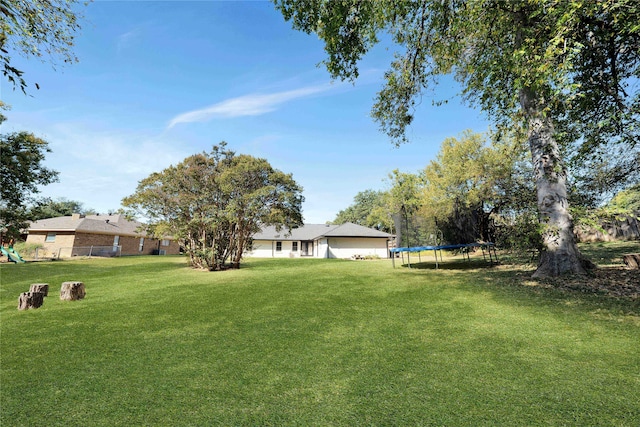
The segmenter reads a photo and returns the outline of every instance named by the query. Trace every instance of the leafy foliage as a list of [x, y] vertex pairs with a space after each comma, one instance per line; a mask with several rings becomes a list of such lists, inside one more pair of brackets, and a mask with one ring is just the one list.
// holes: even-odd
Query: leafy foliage
[[[327, 68], [334, 78], [353, 79], [358, 77], [357, 62], [377, 40], [377, 33], [387, 32], [399, 47], [385, 76], [386, 84], [379, 93], [371, 114], [396, 145], [407, 141], [406, 130], [412, 121], [415, 108], [425, 90], [438, 81], [440, 75], [451, 74], [462, 84], [462, 95], [472, 104], [481, 107], [499, 126], [526, 129], [536, 182], [538, 212], [543, 228], [544, 251], [536, 276], [553, 276], [567, 272], [584, 273], [585, 265], [574, 240], [571, 220], [567, 206], [566, 169], [559, 145], [572, 144], [576, 160], [608, 152], [608, 145], [618, 143], [632, 148], [637, 145], [640, 126], [640, 91], [635, 83], [640, 75], [640, 7], [636, 0], [564, 1], [529, 0], [518, 2], [495, 0], [361, 2], [357, 0], [341, 0], [337, 8], [331, 1], [301, 2], [294, 0], [273, 0], [286, 19], [292, 21], [294, 28], [315, 33], [324, 41], [329, 56]], [[615, 160], [615, 172], [626, 172]]]
[[301, 206], [303, 199], [300, 188], [289, 174], [273, 169], [266, 160], [246, 155], [238, 155], [227, 149], [225, 142], [213, 147], [212, 152], [193, 155], [177, 165], [151, 175], [140, 182], [135, 193], [123, 200], [123, 205], [140, 213], [150, 220], [150, 231], [156, 235], [171, 234], [178, 238], [189, 255], [191, 263], [195, 267], [216, 270], [224, 269], [228, 259], [237, 269], [244, 251], [251, 246], [251, 237], [264, 225], [292, 228], [302, 224]]
[[348, 222], [378, 229], [386, 232], [390, 232], [389, 221], [389, 215], [379, 216], [380, 212], [385, 208], [385, 192], [379, 191], [369, 189], [358, 193], [354, 197], [354, 203], [345, 209], [340, 211], [332, 223], [341, 224]]
[[[46, 154], [51, 151], [46, 141], [28, 132], [23, 131], [7, 134], [0, 134], [0, 192], [1, 196], [0, 207], [0, 226], [8, 238], [17, 238], [20, 234], [20, 230], [26, 227], [28, 218], [27, 205], [34, 200], [34, 195], [39, 192], [39, 186], [46, 185], [57, 181], [57, 172], [47, 168], [43, 165]], [[4, 120], [4, 116], [0, 116], [0, 124]]]
[[637, 239], [638, 235], [638, 222], [640, 219], [640, 183], [620, 191], [606, 204], [598, 207], [580, 206], [573, 209], [573, 215], [579, 230], [585, 239], [598, 239], [602, 238], [606, 239], [610, 238], [623, 239]]
[[[421, 214], [426, 218], [431, 218], [436, 228], [442, 231], [445, 241], [453, 243], [467, 243], [479, 240], [496, 242], [504, 246], [512, 247], [514, 241], [505, 239], [507, 234], [514, 232], [522, 237], [522, 221], [528, 222], [533, 218], [537, 224], [535, 216], [535, 203], [530, 163], [526, 160], [524, 149], [516, 138], [507, 138], [497, 134], [484, 135], [466, 131], [457, 138], [447, 138], [442, 144], [441, 149], [436, 158], [428, 164], [423, 173], [425, 182]], [[536, 228], [526, 227], [526, 234], [534, 234], [527, 241], [534, 239]]]
[[379, 40], [378, 33], [388, 33], [398, 46], [395, 58], [385, 76], [386, 81], [371, 112], [387, 134], [397, 143], [406, 142], [405, 129], [413, 121], [413, 111], [423, 91], [437, 82], [439, 75], [452, 74], [463, 84], [463, 93], [469, 101], [481, 107], [499, 122], [517, 121], [521, 118], [519, 93], [521, 89], [532, 90], [546, 99], [546, 106], [556, 119], [566, 119], [566, 136], [586, 136], [580, 145], [584, 154], [616, 136], [628, 143], [636, 145], [640, 93], [630, 82], [639, 76], [638, 57], [640, 50], [640, 7], [635, 0], [607, 0], [595, 2], [529, 0], [511, 3], [498, 0], [484, 1], [400, 1], [362, 2], [354, 0], [303, 2], [292, 0], [274, 0], [276, 6], [296, 29], [317, 34], [324, 42], [329, 58], [324, 62], [332, 76], [341, 79], [354, 79], [358, 77], [357, 61]]
[[629, 213], [636, 212], [640, 212], [640, 183], [639, 183], [627, 189], [623, 190], [616, 194], [616, 196], [612, 198], [608, 205], [610, 208]]
[[19, 87], [24, 93], [28, 85], [23, 76], [23, 72], [12, 65], [10, 56], [13, 52], [29, 57], [33, 57], [50, 60], [55, 66], [60, 59], [64, 63], [70, 63], [78, 61], [72, 51], [74, 40], [74, 33], [80, 29], [79, 21], [81, 17], [77, 10], [78, 0], [0, 0], [0, 59], [3, 69], [3, 74], [14, 87]]
[[425, 185], [423, 196], [422, 214], [426, 217], [433, 218], [438, 228], [442, 230], [446, 241], [454, 243], [468, 243], [478, 240], [493, 241], [490, 219], [492, 213], [498, 213], [503, 206], [509, 202], [503, 197], [508, 190], [504, 184], [509, 180], [517, 156], [520, 152], [507, 145], [487, 147], [484, 135], [467, 131], [458, 138], [447, 138], [442, 144], [441, 149], [435, 160], [431, 161], [424, 171]]
[[49, 198], [43, 198], [45, 199], [38, 200], [28, 209], [28, 218], [33, 221], [41, 219], [72, 215], [73, 213], [88, 214], [94, 213], [93, 209], [85, 209], [82, 202], [71, 200], [64, 198], [53, 199]]

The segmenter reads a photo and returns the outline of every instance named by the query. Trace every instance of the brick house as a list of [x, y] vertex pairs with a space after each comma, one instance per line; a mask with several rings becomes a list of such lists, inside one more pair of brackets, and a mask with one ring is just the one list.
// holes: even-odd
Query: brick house
[[39, 256], [48, 257], [96, 256], [141, 255], [163, 254], [178, 254], [180, 250], [179, 244], [171, 238], [158, 239], [149, 237], [140, 227], [144, 224], [128, 220], [122, 215], [86, 215], [74, 214], [70, 216], [44, 219], [33, 222], [29, 227], [26, 242], [39, 245]]

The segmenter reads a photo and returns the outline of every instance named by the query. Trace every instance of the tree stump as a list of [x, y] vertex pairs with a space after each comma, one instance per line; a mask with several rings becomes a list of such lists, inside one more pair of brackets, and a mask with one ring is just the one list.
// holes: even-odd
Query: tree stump
[[86, 295], [85, 286], [83, 282], [63, 282], [61, 287], [60, 296], [60, 300], [66, 300], [71, 301], [83, 299]]
[[26, 310], [30, 308], [39, 308], [43, 303], [44, 297], [44, 293], [40, 292], [25, 292], [19, 295], [19, 301], [18, 310]]
[[639, 269], [640, 267], [640, 253], [635, 253], [637, 254], [626, 254], [622, 256], [623, 261], [627, 266], [628, 268], [633, 269]]
[[30, 285], [30, 291], [28, 292], [40, 292], [44, 294], [44, 298], [48, 296], [48, 291], [49, 285], [45, 283], [36, 283]]

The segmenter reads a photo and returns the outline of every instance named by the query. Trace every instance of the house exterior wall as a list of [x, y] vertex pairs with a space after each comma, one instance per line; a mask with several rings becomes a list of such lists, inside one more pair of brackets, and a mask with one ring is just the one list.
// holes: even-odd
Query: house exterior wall
[[[314, 241], [313, 257], [318, 258], [350, 258], [355, 255], [364, 256], [377, 256], [381, 258], [388, 258], [387, 238], [350, 238], [332, 237], [330, 238], [322, 238]], [[245, 254], [247, 257], [271, 258], [287, 258], [300, 257], [301, 242], [298, 242], [298, 251], [292, 251], [292, 241], [281, 241], [281, 251], [276, 250], [277, 241], [267, 240], [254, 240], [252, 249]]]
[[158, 246], [156, 245], [160, 251], [165, 251], [164, 255], [176, 255], [180, 254], [180, 244], [176, 241], [172, 240], [168, 240], [169, 244], [170, 245], [164, 245], [162, 244], [163, 240], [167, 240], [165, 239], [160, 239], [160, 245]]
[[249, 257], [268, 258], [287, 258], [300, 257], [300, 241], [298, 243], [296, 252], [292, 250], [294, 241], [281, 241], [281, 251], [277, 250], [277, 241], [265, 240], [254, 240], [251, 249], [244, 254]]
[[[115, 235], [84, 233], [77, 233], [75, 243], [75, 247], [89, 247], [96, 246], [113, 247], [114, 243]], [[151, 254], [153, 250], [149, 250], [149, 246], [146, 238], [142, 253], [138, 249], [139, 237], [129, 236], [119, 236], [118, 244], [121, 248], [120, 255], [136, 255]]]
[[324, 238], [317, 240], [314, 242], [315, 246], [314, 255], [317, 258], [329, 258], [329, 253], [328, 240], [327, 238]]
[[360, 256], [376, 256], [380, 258], [388, 258], [387, 238], [352, 238], [332, 237], [328, 239], [328, 254], [327, 258], [350, 258], [357, 255]]
[[[114, 240], [114, 235], [83, 233], [76, 233], [76, 238], [74, 247], [80, 247], [103, 246], [113, 246]], [[121, 236], [119, 245], [121, 245], [123, 239]], [[124, 254], [124, 250], [122, 253]]]
[[[61, 232], [56, 232], [55, 242], [46, 242], [47, 231], [30, 231], [25, 242], [41, 245], [43, 248], [38, 250], [38, 257], [48, 258], [49, 257], [71, 257], [73, 253], [72, 248], [88, 248], [97, 246], [108, 247], [113, 247], [115, 235], [87, 233]], [[150, 255], [156, 253], [157, 250], [164, 250], [166, 255], [172, 255], [179, 254], [180, 247], [177, 242], [170, 240], [168, 246], [163, 245], [161, 240], [149, 238], [144, 238], [143, 247], [143, 251], [139, 251], [140, 237], [130, 236], [120, 236], [118, 244], [121, 248], [121, 255]]]
[[27, 237], [26, 243], [39, 245], [42, 247], [38, 251], [38, 257], [47, 258], [58, 257], [63, 249], [64, 248], [70, 248], [74, 246], [75, 238], [75, 234], [72, 232], [55, 232], [55, 240], [52, 242], [46, 242], [46, 238], [49, 232], [45, 231], [39, 231], [35, 232], [30, 232]]
[[[157, 254], [159, 250], [164, 250], [166, 255], [174, 255], [179, 253], [179, 244], [169, 239], [169, 246], [162, 245], [162, 240], [145, 237], [143, 239], [142, 250], [140, 250], [140, 236], [120, 236], [118, 244], [121, 246], [121, 255], [148, 255]], [[115, 235], [106, 235], [86, 233], [78, 233], [76, 237], [75, 247], [86, 246], [113, 246]]]

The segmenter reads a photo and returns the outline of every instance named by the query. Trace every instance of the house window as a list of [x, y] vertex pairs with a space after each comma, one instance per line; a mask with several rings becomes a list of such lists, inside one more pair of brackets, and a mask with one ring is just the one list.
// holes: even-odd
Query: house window
[[46, 237], [45, 240], [45, 242], [55, 242], [56, 234], [55, 232], [49, 232]]
[[161, 246], [168, 246], [170, 245], [170, 241], [168, 239], [164, 239], [162, 240], [161, 241]]
[[292, 252], [297, 252], [298, 250], [298, 242], [296, 241], [297, 242], [292, 242]]
[[114, 237], [113, 246], [116, 247], [119, 245], [119, 236], [117, 235], [115, 236]]
[[139, 247], [139, 252], [142, 252], [144, 248], [144, 238], [142, 237], [140, 238]]
[[278, 241], [277, 243], [276, 241], [276, 252], [281, 252], [282, 250], [282, 242]]

